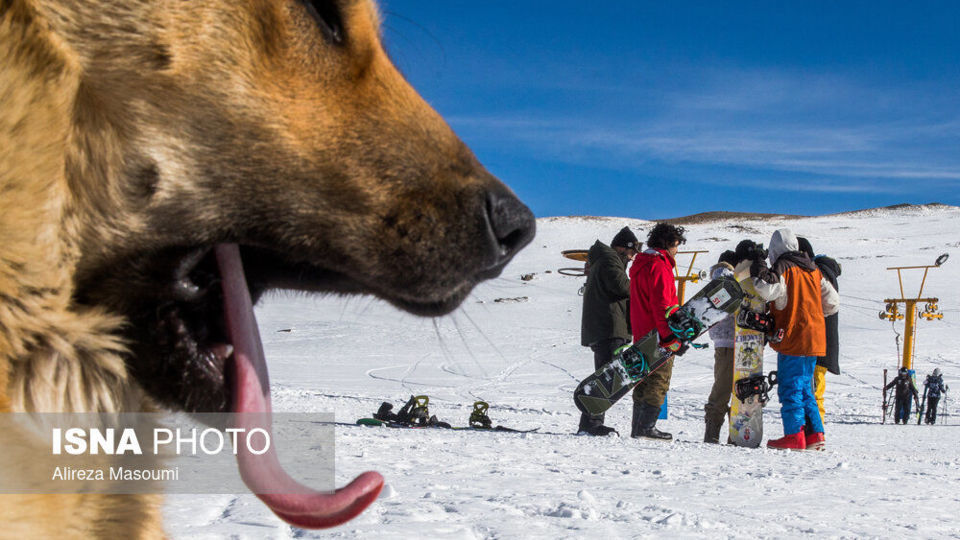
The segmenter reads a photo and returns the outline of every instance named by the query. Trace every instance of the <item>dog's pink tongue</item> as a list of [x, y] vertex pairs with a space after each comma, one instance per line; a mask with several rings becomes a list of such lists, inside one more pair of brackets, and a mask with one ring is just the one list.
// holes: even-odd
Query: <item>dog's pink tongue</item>
[[[239, 445], [237, 459], [241, 476], [248, 487], [278, 516], [294, 526], [305, 528], [319, 528], [337, 526], [355, 517], [378, 496], [383, 486], [383, 476], [375, 472], [363, 473], [346, 486], [331, 494], [314, 491], [293, 480], [282, 468], [271, 443], [269, 451], [259, 456], [248, 451], [246, 445]], [[233, 411], [238, 418], [236, 427], [248, 430], [260, 428], [271, 434], [270, 415], [271, 411], [268, 373], [237, 244], [218, 244], [215, 251], [222, 279], [225, 315], [229, 336], [232, 342], [235, 373], [233, 388]]]

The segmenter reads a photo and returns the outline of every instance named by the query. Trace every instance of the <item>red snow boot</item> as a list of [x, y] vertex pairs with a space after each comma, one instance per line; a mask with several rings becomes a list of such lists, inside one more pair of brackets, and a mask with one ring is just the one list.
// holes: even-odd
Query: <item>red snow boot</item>
[[768, 441], [767, 448], [794, 450], [806, 450], [806, 444], [805, 438], [803, 430], [794, 434], [786, 435], [782, 438]]
[[825, 448], [825, 438], [824, 433], [820, 432], [813, 433], [807, 434], [805, 438], [806, 450], [823, 451]]

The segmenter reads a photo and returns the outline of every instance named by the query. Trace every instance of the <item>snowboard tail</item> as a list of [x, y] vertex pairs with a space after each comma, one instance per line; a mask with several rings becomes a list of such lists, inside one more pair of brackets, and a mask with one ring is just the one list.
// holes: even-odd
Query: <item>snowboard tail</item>
[[668, 323], [673, 333], [681, 343], [681, 349], [675, 352], [659, 347], [659, 335], [656, 328], [632, 344], [623, 346], [614, 353], [612, 360], [582, 381], [574, 391], [574, 401], [579, 411], [592, 416], [602, 414], [643, 380], [663, 365], [675, 355], [681, 355], [690, 347], [690, 342], [702, 335], [711, 327], [736, 311], [743, 297], [743, 292], [739, 284], [733, 278], [717, 278], [708, 283], [682, 306], [668, 313]]

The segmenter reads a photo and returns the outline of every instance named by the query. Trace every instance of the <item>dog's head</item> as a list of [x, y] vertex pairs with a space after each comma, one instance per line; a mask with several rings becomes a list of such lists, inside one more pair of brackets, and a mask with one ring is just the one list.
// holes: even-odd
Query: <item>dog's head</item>
[[238, 245], [247, 289], [254, 300], [270, 288], [373, 294], [415, 314], [440, 315], [455, 309], [478, 282], [498, 275], [510, 259], [535, 234], [532, 214], [506, 187], [483, 168], [470, 151], [400, 75], [380, 45], [377, 10], [369, 0], [214, 0], [201, 2], [104, 0], [69, 2], [23, 0], [5, 8], [14, 24], [34, 24], [48, 39], [49, 56], [63, 59], [63, 70], [75, 73], [64, 166], [71, 197], [64, 219], [76, 258], [74, 302], [79, 306], [99, 306], [126, 317], [131, 371], [153, 398], [170, 407], [192, 411], [227, 411], [238, 398], [228, 384], [232, 342], [241, 327], [226, 323], [224, 306], [239, 283], [223, 276], [224, 265], [237, 267], [237, 257], [214, 247]]
[[136, 357], [132, 366], [155, 397], [170, 405], [199, 410], [223, 410], [230, 396], [196, 384], [182, 372], [198, 370], [199, 380], [219, 378], [216, 356], [210, 346], [226, 337], [215, 322], [221, 313], [216, 283], [220, 277], [209, 251], [216, 243], [239, 243], [252, 297], [272, 288], [373, 294], [415, 314], [438, 315], [456, 308], [477, 282], [498, 275], [511, 256], [531, 239], [534, 228], [531, 212], [500, 182], [489, 174], [442, 120], [402, 78], [381, 47], [376, 9], [367, 0], [226, 0], [206, 2], [145, 2], [105, 1], [40, 4], [42, 13], [76, 56], [81, 72], [72, 117], [73, 133], [66, 169], [77, 200], [70, 215], [80, 239], [76, 299], [82, 304], [99, 304], [129, 316]]

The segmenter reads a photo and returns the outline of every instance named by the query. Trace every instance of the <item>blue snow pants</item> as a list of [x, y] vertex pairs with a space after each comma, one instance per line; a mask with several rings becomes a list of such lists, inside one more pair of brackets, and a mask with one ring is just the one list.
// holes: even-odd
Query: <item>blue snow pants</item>
[[824, 432], [822, 421], [816, 400], [812, 390], [812, 380], [817, 358], [813, 356], [791, 356], [778, 353], [777, 369], [778, 373], [778, 395], [781, 405], [781, 412], [785, 436], [804, 431], [804, 426], [808, 421], [815, 432]]

